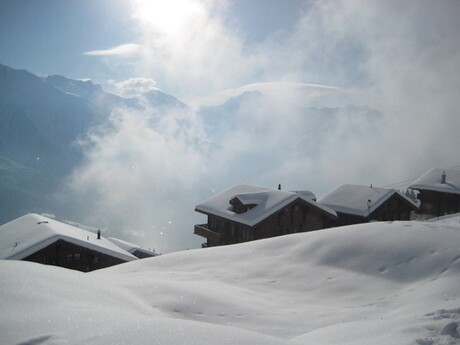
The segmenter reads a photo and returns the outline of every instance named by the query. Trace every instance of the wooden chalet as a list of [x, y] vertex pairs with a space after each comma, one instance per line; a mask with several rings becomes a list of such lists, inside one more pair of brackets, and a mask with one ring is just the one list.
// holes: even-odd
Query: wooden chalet
[[438, 217], [449, 214], [460, 212], [460, 169], [432, 169], [411, 184], [409, 188], [418, 191], [418, 197], [420, 201], [420, 213]]
[[319, 201], [320, 203], [336, 211], [338, 216], [338, 225], [347, 225], [363, 223], [373, 221], [383, 221], [410, 220], [411, 212], [418, 209], [417, 204], [395, 189], [379, 188], [371, 186], [354, 185], [348, 184], [340, 187]]
[[246, 185], [236, 185], [212, 197], [206, 201], [196, 206], [195, 210], [208, 216], [207, 224], [195, 225], [194, 233], [205, 238], [206, 242], [201, 246], [207, 247], [232, 244], [289, 234], [321, 229], [332, 226], [337, 218], [336, 212], [315, 202], [306, 192], [298, 193]]
[[53, 265], [85, 272], [91, 271], [139, 259], [101, 236], [100, 232], [94, 233], [36, 214], [29, 214], [0, 226], [0, 259], [21, 260]]

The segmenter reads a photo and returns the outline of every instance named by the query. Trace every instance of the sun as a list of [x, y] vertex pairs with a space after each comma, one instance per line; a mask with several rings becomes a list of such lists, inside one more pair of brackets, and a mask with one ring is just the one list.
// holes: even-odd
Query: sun
[[194, 17], [198, 16], [204, 12], [203, 4], [196, 0], [132, 0], [133, 12], [133, 17], [147, 24], [164, 33], [174, 33], [184, 28], [187, 23]]

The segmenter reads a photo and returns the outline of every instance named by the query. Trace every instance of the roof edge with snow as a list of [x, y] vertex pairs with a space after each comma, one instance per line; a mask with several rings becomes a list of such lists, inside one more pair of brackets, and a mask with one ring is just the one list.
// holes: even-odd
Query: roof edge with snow
[[433, 168], [412, 183], [409, 188], [417, 190], [425, 190], [445, 193], [460, 194], [460, 169], [447, 169]]
[[[359, 185], [346, 184], [341, 186], [322, 199], [319, 203], [325, 205], [339, 213], [349, 214], [366, 218], [371, 212], [371, 214], [390, 198], [395, 195], [396, 195], [409, 204], [416, 210], [420, 207], [412, 200], [397, 190], [385, 188]], [[367, 204], [370, 199], [370, 205]]]
[[[214, 215], [242, 224], [250, 226], [254, 226], [261, 222], [271, 215], [293, 202], [297, 200], [301, 200], [321, 213], [331, 218], [337, 219], [337, 213], [332, 209], [324, 205], [319, 204], [310, 198], [298, 193], [272, 189], [262, 187], [247, 185], [235, 185], [222, 192], [217, 194], [195, 207], [195, 211], [208, 215]], [[233, 212], [229, 202], [237, 197], [244, 205], [257, 205], [243, 213], [239, 213]]]
[[35, 214], [28, 214], [10, 222], [0, 226], [0, 259], [6, 259], [21, 260], [54, 243], [60, 240], [126, 261], [131, 261], [139, 259], [138, 258], [121, 248], [117, 246], [104, 237], [98, 239], [96, 234], [50, 218]]

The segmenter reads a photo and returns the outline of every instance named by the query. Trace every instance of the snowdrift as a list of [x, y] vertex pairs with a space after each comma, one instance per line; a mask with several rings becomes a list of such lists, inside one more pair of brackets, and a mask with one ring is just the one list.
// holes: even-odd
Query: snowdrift
[[0, 297], [0, 332], [2, 344], [226, 344], [460, 344], [460, 224], [456, 222], [396, 222], [366, 224], [292, 235], [238, 245], [175, 253], [128, 263], [86, 274], [37, 264], [17, 261], [0, 261], [1, 288]]

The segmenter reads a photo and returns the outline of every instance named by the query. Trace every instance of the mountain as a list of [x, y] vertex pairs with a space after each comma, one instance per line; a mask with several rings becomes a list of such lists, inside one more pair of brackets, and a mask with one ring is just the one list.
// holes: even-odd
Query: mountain
[[126, 99], [104, 91], [100, 85], [94, 85], [90, 80], [85, 81], [69, 79], [63, 76], [57, 75], [53, 75], [45, 78], [42, 80], [47, 84], [55, 88], [66, 94], [78, 97], [88, 102], [99, 112], [105, 114], [118, 107], [140, 108], [140, 104], [139, 100], [134, 98]]
[[199, 109], [199, 113], [202, 118], [208, 132], [208, 137], [212, 139], [217, 140], [223, 136], [225, 132], [227, 132], [237, 127], [238, 123], [236, 116], [243, 111], [245, 105], [264, 101], [264, 94], [259, 91], [244, 91], [242, 94], [228, 98], [223, 104], [203, 107]]
[[0, 64], [0, 224], [28, 212], [48, 212], [52, 209], [53, 195], [61, 183], [82, 161], [84, 157], [81, 148], [76, 142], [85, 137], [90, 129], [102, 125], [107, 126], [112, 112], [115, 108], [142, 109], [149, 108], [163, 110], [167, 108], [182, 109], [188, 107], [172, 96], [157, 91], [147, 94], [143, 97], [126, 99], [104, 91], [100, 86], [88, 81], [73, 80], [62, 76], [55, 75], [42, 78], [24, 70], [18, 70]]
[[188, 111], [192, 109], [189, 106], [179, 100], [175, 97], [171, 95], [166, 94], [158, 90], [151, 90], [140, 97], [141, 100], [153, 107], [159, 111], [166, 111], [164, 110], [171, 111], [171, 110]]
[[23, 165], [57, 177], [69, 172], [75, 163], [81, 159], [81, 153], [74, 144], [75, 140], [107, 115], [97, 111], [90, 102], [80, 97], [60, 90], [44, 80], [26, 71], [17, 70], [4, 66], [0, 66], [0, 141], [1, 155], [9, 158]]
[[312, 93], [310, 89], [299, 89], [297, 84], [282, 83], [275, 88], [268, 89], [263, 85], [258, 89], [254, 86], [249, 90], [228, 98], [222, 104], [202, 107], [198, 112], [205, 126], [207, 136], [215, 145], [234, 143], [234, 148], [243, 143], [245, 153], [249, 155], [254, 147], [254, 154], [250, 157], [251, 161], [263, 159], [261, 152], [265, 152], [272, 157], [289, 155], [294, 158], [311, 157], [316, 157], [333, 142], [340, 140], [347, 143], [357, 141], [361, 138], [367, 138], [378, 131], [381, 124], [382, 115], [376, 110], [368, 106], [351, 104], [344, 98], [333, 97], [332, 91], [328, 89], [324, 95], [320, 92]]

